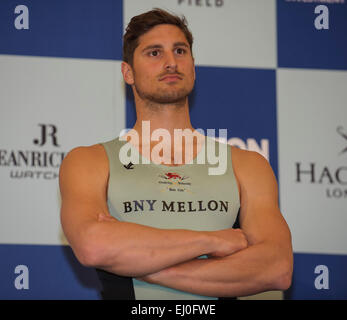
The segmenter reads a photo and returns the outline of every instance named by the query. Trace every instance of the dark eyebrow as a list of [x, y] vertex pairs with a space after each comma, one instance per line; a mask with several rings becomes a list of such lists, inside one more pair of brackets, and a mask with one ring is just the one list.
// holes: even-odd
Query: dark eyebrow
[[189, 46], [184, 42], [176, 42], [175, 44], [174, 42], [174, 47], [181, 46], [183, 46], [189, 48]]
[[144, 48], [142, 51], [143, 52], [150, 49], [159, 49], [163, 48], [163, 46], [158, 44], [153, 44], [155, 45], [150, 45]]
[[[145, 47], [145, 48], [141, 51], [144, 52], [150, 49], [162, 49], [163, 47], [162, 45], [158, 44], [152, 44], [154, 45], [149, 45]], [[189, 48], [189, 46], [184, 42], [175, 42], [173, 46], [174, 47], [183, 46]]]

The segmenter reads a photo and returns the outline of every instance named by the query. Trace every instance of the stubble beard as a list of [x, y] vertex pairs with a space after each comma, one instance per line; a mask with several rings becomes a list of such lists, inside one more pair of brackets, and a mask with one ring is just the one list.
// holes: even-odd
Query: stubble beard
[[177, 89], [171, 89], [169, 88], [165, 90], [158, 90], [151, 92], [143, 90], [142, 88], [135, 83], [134, 87], [138, 95], [142, 100], [146, 101], [146, 104], [150, 106], [170, 105], [179, 106], [183, 106], [185, 103], [189, 94], [192, 92], [194, 86]]

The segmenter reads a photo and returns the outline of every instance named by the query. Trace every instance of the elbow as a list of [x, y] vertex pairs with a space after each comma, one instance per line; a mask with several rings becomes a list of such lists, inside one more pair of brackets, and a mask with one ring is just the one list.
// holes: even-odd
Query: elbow
[[291, 262], [285, 261], [280, 268], [277, 268], [276, 277], [274, 280], [274, 284], [275, 290], [280, 290], [284, 291], [289, 289], [292, 283], [293, 264]]
[[121, 252], [117, 253], [115, 252], [111, 252], [114, 254], [110, 254], [105, 251], [104, 247], [92, 246], [86, 248], [79, 253], [79, 256], [76, 255], [80, 263], [85, 267], [101, 269], [107, 270], [117, 274], [121, 276], [135, 276], [147, 274], [148, 273], [143, 273], [133, 272], [134, 267], [129, 270], [129, 265], [127, 262], [126, 256]]
[[70, 242], [70, 246], [76, 258], [80, 264], [86, 267], [97, 267], [100, 263], [100, 256], [96, 247], [95, 244], [93, 244], [88, 241], [83, 241], [79, 240], [76, 244], [76, 242]]
[[79, 250], [74, 251], [77, 258], [80, 263], [85, 267], [103, 269], [108, 269], [117, 274], [122, 275], [127, 275], [127, 263], [123, 262], [128, 260], [126, 260], [126, 254], [123, 252], [127, 250], [121, 250], [121, 248], [116, 246], [111, 246], [108, 242], [97, 236], [99, 234], [95, 233], [94, 235], [90, 234], [82, 244]]
[[284, 274], [279, 277], [278, 276], [277, 283], [277, 290], [281, 290], [284, 291], [289, 289], [292, 283], [292, 273], [290, 272]]
[[88, 246], [88, 244], [85, 244], [85, 247], [73, 250], [77, 259], [83, 266], [92, 268], [95, 267], [99, 267], [101, 263], [100, 264], [101, 259], [100, 258], [97, 250], [91, 246]]
[[75, 243], [71, 243], [71, 247], [77, 259], [82, 265], [86, 267], [97, 268], [106, 265], [107, 255], [107, 246], [98, 235], [97, 229], [94, 228], [98, 227], [93, 225], [87, 228], [82, 232], [80, 234], [77, 241]]

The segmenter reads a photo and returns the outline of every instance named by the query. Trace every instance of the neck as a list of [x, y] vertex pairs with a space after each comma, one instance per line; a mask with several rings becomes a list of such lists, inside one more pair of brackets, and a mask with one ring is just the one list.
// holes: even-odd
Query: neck
[[143, 131], [143, 125], [147, 125], [150, 124], [150, 135], [155, 130], [160, 129], [164, 129], [168, 131], [173, 138], [174, 129], [189, 129], [194, 130], [191, 123], [190, 118], [189, 111], [188, 98], [186, 98], [179, 102], [172, 104], [156, 104], [152, 102], [142, 101], [136, 101], [136, 108], [137, 120], [135, 124], [133, 129], [137, 131], [140, 136]]
[[[131, 131], [127, 135], [131, 136], [135, 134], [139, 138], [133, 140], [133, 144], [135, 144], [141, 153], [144, 154], [143, 149], [147, 149], [151, 154], [154, 147], [159, 143], [165, 145], [169, 144], [171, 151], [167, 158], [161, 151], [162, 156], [161, 161], [169, 162], [173, 163], [174, 155], [176, 153], [180, 154], [185, 152], [186, 147], [183, 140], [179, 145], [175, 144], [175, 129], [179, 129], [183, 130], [187, 129], [191, 132], [195, 131], [191, 123], [189, 112], [188, 99], [186, 99], [180, 103], [167, 105], [149, 104], [142, 101], [136, 104], [137, 121]], [[200, 139], [198, 143], [195, 139], [192, 145], [188, 146], [191, 151], [191, 156], [187, 158], [183, 155], [184, 161], [189, 161], [194, 158], [201, 147], [197, 148], [197, 144], [201, 145], [202, 141], [201, 139], [202, 135], [199, 135]], [[156, 134], [160, 136], [159, 141], [152, 139]], [[161, 135], [164, 131], [165, 139]], [[170, 142], [165, 137], [169, 137]], [[147, 153], [146, 158], [150, 157]]]

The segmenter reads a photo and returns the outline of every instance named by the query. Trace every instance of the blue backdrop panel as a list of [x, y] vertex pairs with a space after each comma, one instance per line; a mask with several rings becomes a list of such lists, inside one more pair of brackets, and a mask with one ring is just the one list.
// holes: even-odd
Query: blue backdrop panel
[[192, 122], [195, 127], [204, 129], [213, 128], [226, 128], [228, 131], [228, 138], [237, 137], [245, 141], [249, 138], [255, 138], [260, 145], [260, 139], [268, 139], [270, 142], [270, 162], [275, 172], [277, 172], [277, 136], [276, 113], [276, 75], [275, 70], [270, 70], [239, 68], [198, 67], [196, 71], [196, 87], [192, 100], [193, 104], [191, 110]]
[[[83, 267], [76, 259], [70, 247], [66, 246], [36, 245], [10, 245], [0, 244], [0, 257], [2, 257], [0, 265], [0, 299], [86, 299], [90, 300], [100, 299], [100, 284], [94, 269]], [[28, 268], [29, 274], [28, 280], [29, 285], [29, 289], [16, 289], [14, 285], [15, 279], [21, 275], [14, 272], [17, 265], [24, 265]]]
[[[286, 292], [285, 297], [291, 299], [295, 299], [299, 300], [304, 299], [347, 299], [347, 280], [346, 276], [347, 264], [347, 255], [316, 254], [300, 253], [294, 253], [294, 272], [292, 285], [290, 289]], [[323, 265], [327, 267], [328, 273], [328, 288], [316, 288], [315, 284], [316, 278], [322, 276], [322, 271], [315, 272], [316, 266]], [[318, 278], [317, 282], [322, 283], [323, 281]]]
[[315, 14], [315, 8], [319, 5], [316, 3], [295, 3], [284, 0], [277, 0], [277, 28], [278, 50], [278, 67], [308, 68], [323, 69], [347, 69], [347, 43], [346, 39], [347, 31], [347, 3], [343, 4], [327, 5], [329, 16], [329, 29], [323, 29], [317, 30], [314, 23], [316, 17], [320, 21], [319, 12]]
[[114, 59], [121, 60], [122, 54], [122, 35], [123, 26], [122, 1], [103, 0], [101, 4], [98, 0], [77, 0], [71, 1], [67, 0], [53, 1], [39, 0], [23, 1], [19, 3], [29, 8], [29, 29], [15, 29], [14, 20], [21, 14], [15, 14], [14, 9], [18, 5], [18, 1], [8, 0], [0, 2], [0, 54], [7, 54], [83, 58]]

